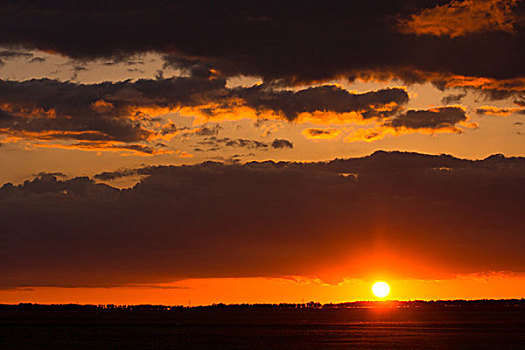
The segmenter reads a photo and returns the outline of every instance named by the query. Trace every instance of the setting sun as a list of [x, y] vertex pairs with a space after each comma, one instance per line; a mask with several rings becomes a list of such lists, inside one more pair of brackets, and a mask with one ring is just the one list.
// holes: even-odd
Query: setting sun
[[372, 290], [373, 294], [377, 297], [382, 298], [386, 297], [390, 292], [390, 288], [388, 284], [385, 282], [377, 282], [373, 285]]

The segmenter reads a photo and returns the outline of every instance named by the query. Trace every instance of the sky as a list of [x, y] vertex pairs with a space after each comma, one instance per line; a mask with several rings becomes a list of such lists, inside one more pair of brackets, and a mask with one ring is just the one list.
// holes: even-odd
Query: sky
[[520, 0], [438, 1], [433, 0], [353, 1], [133, 1], [5, 1], [0, 2], [0, 237], [0, 303], [37, 302], [43, 303], [190, 304], [321, 301], [325, 303], [375, 299], [370, 290], [374, 281], [387, 281], [391, 286], [390, 299], [440, 299], [523, 298], [525, 289], [525, 65], [525, 2]]

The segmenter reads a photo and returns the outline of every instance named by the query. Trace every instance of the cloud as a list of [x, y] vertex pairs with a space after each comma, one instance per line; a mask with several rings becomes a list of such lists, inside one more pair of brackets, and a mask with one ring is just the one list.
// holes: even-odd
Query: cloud
[[326, 128], [322, 129], [316, 128], [306, 128], [308, 129], [304, 129], [301, 133], [305, 138], [310, 139], [334, 139], [338, 137], [341, 132], [339, 129], [331, 128]]
[[[0, 287], [69, 286], [112, 286], [160, 283], [198, 277], [309, 276], [329, 281], [363, 277], [378, 271], [408, 278], [434, 278], [481, 271], [504, 271], [523, 272], [524, 241], [523, 226], [525, 160], [497, 155], [481, 161], [462, 160], [449, 156], [430, 156], [418, 154], [377, 152], [367, 157], [316, 163], [258, 162], [236, 165], [208, 162], [193, 166], [157, 166], [99, 174], [96, 179], [107, 179], [134, 174], [142, 175], [140, 182], [132, 188], [120, 190], [85, 177], [62, 180], [48, 173], [19, 185], [4, 184], [0, 191], [0, 230], [2, 234]], [[342, 176], [350, 172], [358, 176]]]
[[476, 110], [476, 113], [480, 115], [502, 116], [507, 116], [513, 114], [525, 114], [525, 108], [503, 108], [491, 106], [482, 106]]
[[280, 148], [284, 149], [285, 148], [293, 148], [293, 144], [291, 141], [283, 139], [274, 139], [272, 143], [271, 142], [271, 147], [274, 148], [278, 149]]
[[32, 61], [33, 54], [29, 53], [29, 52], [13, 50], [1, 50], [0, 53], [0, 66], [1, 68], [5, 64], [5, 60], [10, 60], [18, 58], [32, 59], [30, 60]]
[[468, 119], [464, 109], [460, 107], [439, 107], [428, 110], [409, 110], [405, 113], [397, 116], [387, 122], [386, 125], [396, 128], [419, 129], [429, 129], [431, 130], [446, 129], [454, 130], [460, 132], [456, 125], [461, 122], [464, 122]]
[[207, 136], [218, 135], [220, 131], [222, 128], [219, 124], [215, 124], [212, 126], [204, 126], [198, 129], [195, 133], [196, 135], [201, 136]]
[[93, 178], [97, 180], [108, 181], [114, 180], [119, 178], [132, 176], [137, 174], [140, 170], [138, 169], [124, 169], [126, 168], [115, 171], [109, 172], [104, 172], [94, 175]]
[[32, 63], [43, 63], [47, 61], [47, 59], [42, 57], [35, 57], [31, 58], [29, 62]]
[[[113, 145], [107, 149], [125, 148], [139, 150], [145, 153], [156, 153], [154, 139], [168, 140], [177, 134], [203, 136], [217, 135], [222, 127], [218, 125], [204, 125], [194, 129], [177, 127], [172, 121], [158, 117], [175, 111], [184, 116], [197, 117], [202, 122], [252, 118], [257, 119], [263, 118], [289, 121], [323, 123], [352, 123], [374, 118], [387, 118], [400, 111], [408, 101], [408, 93], [402, 88], [392, 88], [362, 93], [352, 93], [334, 85], [326, 85], [299, 90], [286, 90], [275, 86], [259, 85], [241, 88], [227, 88], [225, 79], [213, 75], [205, 77], [194, 76], [152, 80], [142, 79], [135, 81], [107, 82], [95, 84], [83, 84], [46, 79], [37, 79], [25, 81], [0, 81], [0, 132], [13, 138], [45, 141], [72, 140], [81, 142], [71, 146], [102, 150], [104, 145]], [[141, 143], [146, 143], [141, 146], [114, 146], [115, 143]]]
[[363, 141], [367, 142], [371, 142], [382, 139], [388, 134], [396, 134], [396, 129], [389, 127], [380, 126], [376, 127], [367, 129], [358, 129], [349, 133], [348, 137], [345, 137], [344, 141], [349, 143], [354, 142]]
[[225, 145], [226, 146], [233, 147], [254, 148], [264, 148], [264, 149], [268, 148], [268, 144], [264, 142], [255, 140], [239, 139], [231, 139], [227, 138], [225, 139], [221, 139], [217, 140], [220, 142], [223, 141]]
[[[0, 105], [4, 112], [9, 114], [11, 118], [3, 118], [2, 133], [28, 138], [45, 139], [53, 138], [58, 139], [73, 139], [85, 141], [110, 141], [133, 142], [146, 140], [151, 132], [142, 127], [140, 123], [129, 118], [129, 105], [120, 102], [117, 97], [112, 103], [102, 101], [101, 97], [110, 97], [112, 91], [121, 91], [120, 87], [125, 88], [126, 83], [114, 85], [110, 83], [95, 85], [83, 85], [44, 79], [21, 82], [7, 81], [0, 81]], [[140, 121], [140, 116], [136, 116]]]
[[333, 85], [327, 85], [316, 87], [312, 87], [297, 91], [268, 89], [263, 85], [257, 85], [251, 88], [235, 89], [234, 94], [246, 101], [247, 106], [260, 110], [269, 110], [283, 115], [287, 120], [296, 120], [302, 113], [311, 114], [318, 112], [331, 112], [339, 114], [353, 112], [358, 113], [365, 119], [376, 117], [383, 118], [394, 114], [399, 111], [400, 107], [408, 102], [409, 98], [406, 90], [399, 88], [391, 88], [368, 92], [360, 94], [351, 93], [344, 89]]
[[[454, 1], [446, 3], [435, 0], [417, 1], [401, 0], [360, 2], [358, 6], [352, 2], [337, 2], [309, 3], [293, 0], [284, 8], [278, 1], [271, 0], [264, 3], [225, 1], [219, 6], [209, 6], [207, 1], [146, 3], [136, 0], [104, 6], [94, 3], [80, 6], [76, 3], [61, 1], [23, 2], [11, 0], [2, 2], [0, 14], [0, 44], [7, 46], [21, 46], [59, 54], [85, 61], [98, 59], [124, 61], [135, 53], [156, 52], [165, 56], [167, 64], [205, 75], [210, 73], [205, 67], [212, 68], [226, 76], [261, 76], [265, 82], [276, 81], [291, 83], [324, 81], [362, 71], [395, 71], [399, 68], [429, 72], [498, 79], [511, 79], [524, 76], [522, 47], [523, 25], [522, 20], [523, 6], [515, 1]], [[399, 31], [399, 22], [404, 24], [404, 32]]]
[[[211, 146], [208, 150], [217, 150], [221, 147], [239, 147], [259, 149], [269, 149], [271, 144], [263, 141], [216, 137], [222, 128], [218, 123], [227, 120], [238, 120], [245, 119], [283, 121], [320, 125], [377, 124], [377, 129], [353, 133], [346, 140], [361, 139], [373, 141], [388, 133], [394, 135], [412, 132], [432, 133], [437, 132], [460, 132], [458, 125], [473, 127], [462, 108], [451, 106], [418, 111], [405, 109], [404, 105], [409, 101], [408, 93], [403, 88], [390, 88], [355, 94], [336, 85], [324, 85], [302, 89], [289, 90], [275, 85], [256, 85], [249, 87], [227, 88], [225, 79], [212, 75], [204, 77], [195, 76], [160, 79], [83, 84], [45, 79], [22, 81], [0, 81], [0, 133], [9, 136], [11, 140], [26, 139], [40, 142], [36, 146], [69, 148], [89, 150], [126, 150], [146, 154], [156, 154], [170, 152], [157, 145], [161, 141], [168, 141], [177, 135], [184, 137], [209, 137], [199, 144]], [[339, 134], [336, 128], [309, 128], [302, 132], [306, 138], [335, 138]], [[170, 113], [196, 118], [197, 127], [178, 127], [170, 118], [161, 117]]]
[[35, 143], [33, 146], [43, 148], [54, 148], [74, 150], [93, 151], [101, 152], [104, 151], [115, 151], [120, 153], [123, 155], [135, 155], [142, 156], [173, 153], [173, 151], [162, 149], [167, 146], [156, 143], [157, 148], [140, 144], [129, 144], [118, 142], [88, 141], [88, 142], [66, 143], [68, 144], [50, 142], [42, 143]]
[[185, 151], [183, 151], [177, 150], [176, 152], [180, 158], [192, 158], [193, 156], [194, 155]]
[[399, 25], [399, 30], [404, 33], [412, 33], [420, 35], [447, 36], [453, 38], [479, 32], [498, 31], [507, 32], [511, 34], [516, 34], [516, 15], [515, 10], [520, 0], [471, 0], [461, 1], [455, 0], [448, 3], [431, 8], [425, 9], [418, 13], [411, 15], [408, 20], [402, 20]]
[[470, 122], [463, 107], [450, 106], [448, 107], [438, 107], [426, 110], [408, 110], [391, 118], [379, 121], [370, 127], [359, 128], [353, 130], [344, 138], [344, 142], [355, 142], [360, 141], [371, 142], [379, 140], [388, 135], [397, 136], [414, 133], [427, 134], [433, 135], [439, 133], [455, 133], [459, 134], [463, 132], [465, 128], [477, 128], [478, 124]]
[[[268, 142], [256, 140], [242, 139], [233, 139], [228, 137], [220, 138], [214, 136], [210, 137], [206, 137], [204, 140], [198, 141], [198, 145], [203, 146], [208, 146], [207, 151], [216, 151], [223, 147], [231, 147], [251, 149], [267, 150], [271, 148], [277, 149], [284, 148], [293, 148], [293, 144], [291, 141], [283, 139], [274, 139], [273, 142]], [[203, 149], [198, 149], [201, 151]]]
[[461, 93], [457, 94], [451, 94], [443, 97], [441, 101], [441, 103], [447, 105], [452, 104], [456, 104], [461, 102], [463, 98], [468, 94], [466, 93]]
[[431, 134], [442, 133], [462, 133], [465, 128], [478, 128], [477, 124], [469, 121], [464, 108], [456, 106], [448, 106], [446, 107], [438, 107], [426, 110], [408, 110], [391, 118], [379, 121], [375, 126], [364, 128], [360, 128], [350, 132], [344, 139], [345, 142], [352, 142], [361, 141], [372, 142], [383, 138], [387, 135], [391, 135], [396, 136], [413, 133]]
[[394, 79], [399, 79], [408, 84], [422, 84], [428, 82], [432, 84], [436, 89], [443, 91], [454, 89], [459, 89], [464, 93], [470, 91], [482, 95], [485, 99], [492, 100], [500, 100], [514, 97], [518, 100], [523, 98], [525, 91], [525, 79], [523, 75], [507, 79], [499, 79], [476, 76], [469, 76], [444, 72], [431, 72], [407, 68], [398, 67], [396, 68], [388, 68], [380, 71], [374, 70], [368, 70], [354, 71], [346, 76], [350, 81], [360, 80], [367, 81], [388, 82]]

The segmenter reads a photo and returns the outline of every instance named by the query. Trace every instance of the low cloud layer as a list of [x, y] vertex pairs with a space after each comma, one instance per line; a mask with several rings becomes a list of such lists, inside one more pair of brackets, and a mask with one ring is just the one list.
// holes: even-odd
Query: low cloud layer
[[6, 184], [0, 189], [0, 230], [2, 237], [0, 252], [0, 288], [39, 286], [111, 286], [144, 284], [173, 281], [185, 278], [305, 275], [335, 282], [345, 277], [365, 277], [378, 271], [408, 278], [439, 278], [461, 273], [488, 271], [524, 272], [525, 241], [524, 236], [525, 160], [495, 155], [482, 161], [469, 161], [446, 156], [378, 152], [368, 157], [319, 163], [254, 162], [243, 165], [227, 165], [209, 162], [193, 166], [159, 166], [98, 174], [94, 179], [107, 180], [138, 174], [142, 180], [133, 188], [120, 190], [87, 178], [64, 179], [52, 174], [43, 174], [18, 186]]

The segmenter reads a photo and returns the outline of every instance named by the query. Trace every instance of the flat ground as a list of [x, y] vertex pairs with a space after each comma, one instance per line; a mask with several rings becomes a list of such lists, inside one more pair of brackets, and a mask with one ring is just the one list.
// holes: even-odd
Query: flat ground
[[268, 349], [393, 349], [518, 349], [525, 348], [525, 308], [521, 304], [514, 307], [493, 305], [390, 308], [319, 308], [237, 307], [180, 308], [172, 310], [137, 309], [120, 309], [49, 307], [42, 308], [26, 307], [0, 307], [0, 349], [179, 349], [183, 348]]

